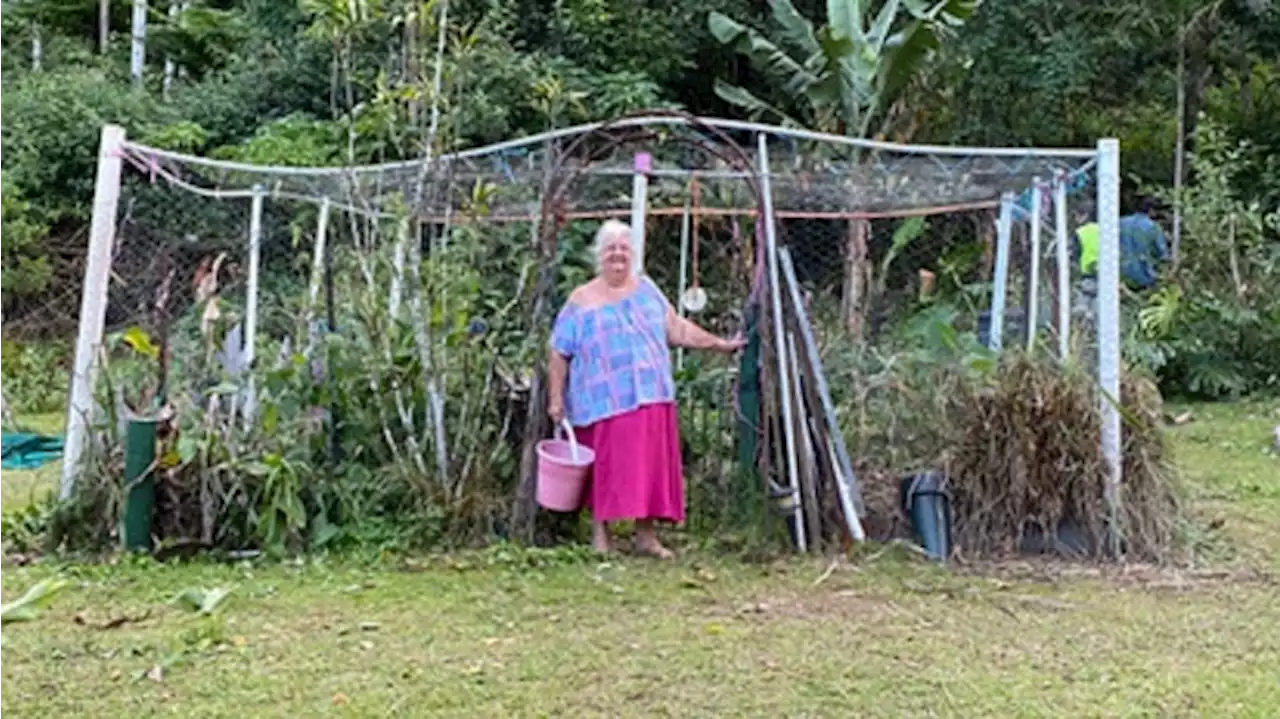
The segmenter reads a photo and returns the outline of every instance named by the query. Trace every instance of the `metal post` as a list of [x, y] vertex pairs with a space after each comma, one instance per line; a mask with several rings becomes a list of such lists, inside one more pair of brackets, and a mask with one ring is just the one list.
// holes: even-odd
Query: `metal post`
[[[683, 299], [688, 279], [688, 257], [691, 226], [690, 203], [687, 199], [682, 217], [681, 232], [681, 240], [678, 288], [678, 292], [676, 296], [676, 306], [679, 317], [683, 318], [686, 313]], [[679, 346], [676, 350], [676, 366], [677, 370], [683, 369], [684, 349]]]
[[116, 125], [105, 125], [101, 132], [88, 248], [73, 372], [71, 379], [66, 424], [67, 430], [59, 495], [64, 500], [70, 498], [74, 488], [76, 474], [88, 439], [88, 430], [97, 370], [97, 357], [102, 341], [108, 297], [109, 279], [121, 185], [122, 163], [121, 149], [125, 139], [125, 129]]
[[1120, 348], [1120, 239], [1119, 235], [1120, 147], [1118, 139], [1104, 139], [1098, 141], [1097, 216], [1099, 230], [1098, 287], [1098, 307], [1099, 383], [1101, 388], [1102, 450], [1108, 466], [1105, 497], [1110, 517], [1110, 540], [1112, 553], [1119, 557], [1123, 541], [1121, 427]]
[[1070, 258], [1067, 219], [1067, 208], [1066, 177], [1064, 172], [1059, 171], [1054, 187], [1055, 229], [1055, 237], [1058, 295], [1058, 341], [1060, 358], [1064, 363], [1068, 360], [1070, 352], [1071, 315]]
[[631, 225], [633, 256], [633, 272], [637, 275], [642, 275], [644, 271], [645, 245], [645, 223], [647, 211], [647, 200], [648, 174], [652, 169], [652, 156], [648, 153], [637, 153], [634, 158], [633, 190], [632, 194]]
[[252, 371], [254, 360], [256, 356], [256, 338], [258, 319], [258, 304], [260, 277], [260, 250], [265, 189], [260, 183], [253, 187], [249, 236], [249, 256], [244, 323], [244, 349], [245, 367], [248, 373], [247, 380], [246, 398], [243, 410], [243, 416], [246, 427], [251, 423], [256, 409], [256, 395]]
[[1032, 199], [1030, 222], [1030, 279], [1026, 290], [1028, 294], [1026, 318], [1026, 345], [1028, 353], [1034, 350], [1038, 327], [1038, 315], [1042, 208], [1041, 179], [1035, 176], [1032, 181], [1031, 195]]
[[260, 271], [260, 249], [262, 226], [262, 217], [265, 195], [265, 189], [260, 183], [253, 187], [249, 233], [249, 251], [245, 319], [244, 348], [247, 366], [251, 366], [255, 357]]
[[779, 265], [774, 214], [772, 200], [766, 136], [762, 133], [758, 135], [758, 156], [762, 201], [763, 222], [770, 279], [769, 286], [775, 337], [775, 350], [777, 354], [779, 390], [781, 400], [782, 422], [785, 437], [789, 486], [796, 501], [795, 522], [798, 549], [802, 552], [808, 552], [808, 545], [805, 529], [803, 504], [800, 492], [796, 452], [797, 448], [792, 416], [791, 397], [788, 377], [790, 371], [786, 354], [787, 343], [783, 325]]
[[1013, 209], [1015, 201], [1013, 193], [1005, 193], [1001, 199], [1000, 211], [997, 223], [997, 241], [995, 271], [990, 316], [988, 347], [998, 353], [1002, 348], [1003, 331], [1006, 302]]

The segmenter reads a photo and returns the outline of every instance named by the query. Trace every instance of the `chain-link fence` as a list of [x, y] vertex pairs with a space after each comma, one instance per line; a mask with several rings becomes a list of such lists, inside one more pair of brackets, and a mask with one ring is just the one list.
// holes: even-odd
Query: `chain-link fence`
[[[593, 275], [589, 243], [603, 218], [644, 216], [644, 267], [680, 312], [715, 334], [757, 336], [762, 347], [744, 361], [675, 352], [691, 525], [703, 529], [747, 528], [771, 499], [786, 506], [786, 469], [777, 457], [777, 378], [762, 369], [780, 349], [767, 321], [770, 285], [760, 158], [738, 123], [723, 127], [673, 115], [446, 156], [435, 164], [411, 163], [365, 168], [264, 168], [186, 157], [130, 143], [122, 149], [130, 168], [121, 201], [106, 314], [108, 361], [129, 370], [109, 373], [115, 403], [138, 413], [168, 401], [179, 415], [182, 435], [206, 437], [199, 449], [179, 447], [164, 488], [172, 534], [243, 544], [227, 517], [261, 516], [263, 498], [237, 472], [284, 473], [308, 487], [302, 507], [279, 506], [284, 535], [334, 523], [411, 514], [424, 533], [511, 534], [521, 518], [510, 502], [530, 480], [532, 442], [544, 434], [542, 362], [549, 323], [572, 289]], [[779, 133], [769, 142], [768, 177], [779, 247], [789, 250], [838, 425], [866, 495], [895, 493], [899, 475], [937, 464], [943, 444], [928, 416], [950, 371], [988, 361], [994, 333], [1006, 347], [1027, 342], [1031, 326], [1038, 350], [1058, 354], [1063, 306], [1071, 325], [1070, 357], [1091, 358], [1091, 292], [1075, 230], [1093, 219], [1089, 153], [979, 152], [842, 143], [812, 135]], [[1059, 223], [1053, 198], [1060, 184], [1071, 208]], [[637, 206], [635, 163], [644, 162], [642, 206]], [[1064, 227], [1068, 245], [1066, 283], [1058, 268]], [[1038, 179], [1042, 202], [1034, 213], [1029, 190]], [[212, 462], [210, 433], [217, 436], [223, 463]], [[894, 533], [868, 517], [871, 536]], [[263, 455], [282, 463], [263, 469]]]

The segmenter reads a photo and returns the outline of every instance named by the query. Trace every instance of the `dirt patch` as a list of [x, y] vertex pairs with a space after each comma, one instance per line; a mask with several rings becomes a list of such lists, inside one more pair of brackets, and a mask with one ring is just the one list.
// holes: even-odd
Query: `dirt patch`
[[955, 569], [959, 575], [1051, 584], [1094, 580], [1124, 587], [1134, 587], [1156, 590], [1160, 589], [1184, 591], [1239, 584], [1274, 586], [1279, 583], [1275, 575], [1260, 569], [1248, 568], [1220, 569], [1173, 567], [1144, 564], [1111, 565], [1103, 564], [1086, 564], [1045, 557], [1020, 561], [984, 562], [961, 565]]

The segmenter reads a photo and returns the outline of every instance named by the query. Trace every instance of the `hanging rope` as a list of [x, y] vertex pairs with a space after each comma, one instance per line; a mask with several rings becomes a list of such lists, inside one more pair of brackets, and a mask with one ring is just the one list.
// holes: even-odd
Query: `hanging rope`
[[700, 287], [699, 270], [699, 241], [698, 222], [700, 211], [700, 196], [701, 190], [697, 174], [693, 173], [690, 183], [691, 203], [691, 270], [690, 285], [680, 300], [686, 310], [694, 313], [702, 311], [705, 307], [707, 302], [706, 292]]

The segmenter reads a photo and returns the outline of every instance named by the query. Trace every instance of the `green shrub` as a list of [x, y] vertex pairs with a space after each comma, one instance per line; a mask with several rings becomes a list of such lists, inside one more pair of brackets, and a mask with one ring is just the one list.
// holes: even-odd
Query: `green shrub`
[[1196, 182], [1181, 195], [1184, 225], [1179, 264], [1162, 288], [1148, 296], [1138, 316], [1126, 350], [1129, 359], [1157, 372], [1165, 394], [1222, 397], [1280, 389], [1280, 245], [1273, 238], [1280, 229], [1280, 208], [1265, 208], [1257, 201], [1240, 197], [1236, 178], [1252, 169], [1250, 145], [1231, 141], [1216, 123], [1205, 121], [1198, 128], [1191, 169]]
[[52, 271], [49, 259], [40, 246], [40, 241], [47, 230], [40, 217], [23, 197], [21, 191], [12, 183], [9, 174], [0, 175], [3, 208], [2, 233], [3, 237], [2, 252], [3, 262], [2, 287], [6, 306], [11, 298], [38, 293], [44, 290], [50, 282]]
[[6, 174], [36, 210], [52, 225], [64, 220], [86, 221], [90, 214], [100, 133], [103, 123], [123, 124], [131, 135], [138, 136], [167, 123], [172, 111], [148, 95], [123, 88], [106, 73], [92, 69], [67, 69], [26, 75], [13, 87], [6, 87], [3, 97], [4, 125], [1, 133]]
[[3, 377], [4, 398], [8, 409], [19, 415], [49, 413], [61, 410], [66, 404], [71, 355], [69, 345], [58, 343], [27, 344], [4, 341], [0, 367]]

